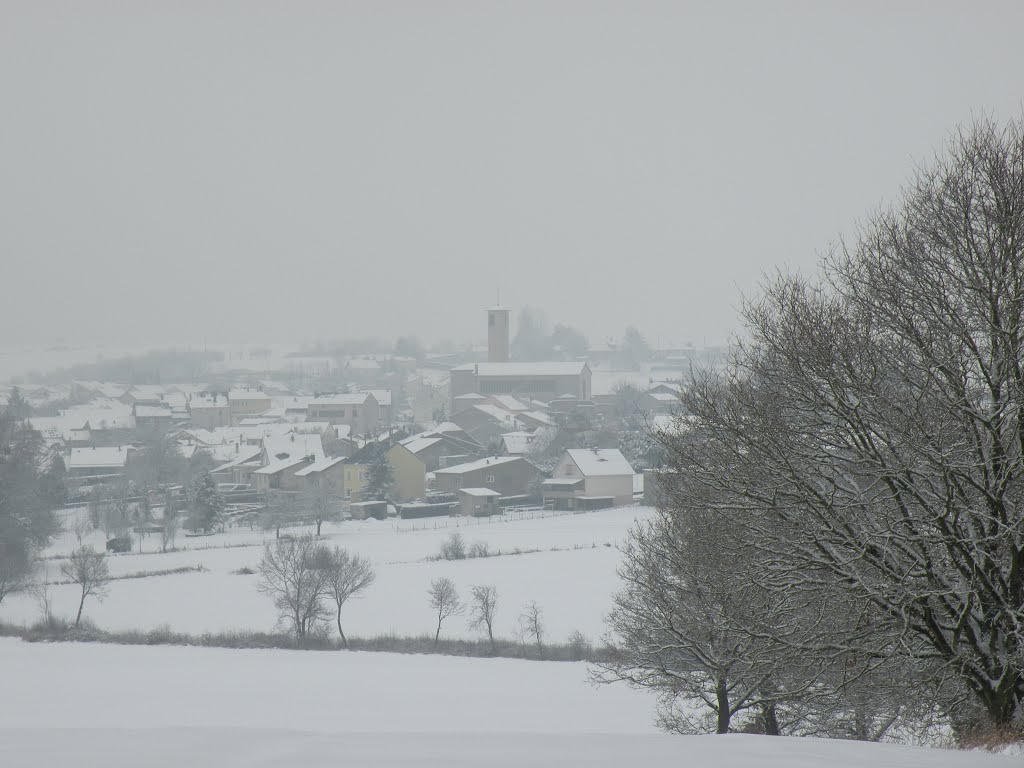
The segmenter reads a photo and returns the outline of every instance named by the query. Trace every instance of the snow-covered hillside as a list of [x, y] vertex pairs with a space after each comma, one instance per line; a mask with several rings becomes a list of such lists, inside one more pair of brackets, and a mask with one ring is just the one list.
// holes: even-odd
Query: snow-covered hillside
[[[1016, 764], [1006, 757], [849, 742], [743, 736], [675, 737], [653, 732], [650, 699], [621, 686], [589, 687], [584, 664], [363, 653], [252, 651], [171, 647], [121, 647], [85, 644], [32, 644], [0, 639], [5, 694], [0, 697], [0, 766], [50, 768], [67, 765], [115, 768], [237, 767], [290, 768], [297, 766], [540, 766], [713, 766], [717, 768], [860, 768], [995, 768]], [[93, 706], [102, 692], [103, 707]]]

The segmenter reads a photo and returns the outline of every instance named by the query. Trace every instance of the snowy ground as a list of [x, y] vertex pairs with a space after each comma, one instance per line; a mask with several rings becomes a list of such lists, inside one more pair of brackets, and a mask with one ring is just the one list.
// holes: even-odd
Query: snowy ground
[[0, 766], [48, 768], [59, 765], [168, 768], [179, 766], [291, 767], [303, 765], [400, 766], [560, 766], [689, 765], [722, 768], [855, 768], [995, 768], [1017, 764], [1010, 759], [984, 755], [848, 742], [742, 736], [673, 737], [653, 732], [650, 699], [621, 686], [590, 687], [584, 664], [361, 653], [331, 653], [28, 643], [0, 639], [4, 692], [0, 699]]
[[[449, 576], [465, 596], [472, 584], [494, 584], [500, 596], [495, 633], [511, 638], [523, 605], [530, 600], [540, 603], [550, 641], [561, 642], [576, 628], [597, 641], [618, 582], [615, 571], [620, 557], [617, 547], [636, 518], [650, 514], [646, 508], [631, 507], [582, 514], [509, 520], [367, 521], [324, 526], [324, 540], [372, 558], [379, 579], [365, 597], [345, 607], [346, 633], [367, 636], [393, 631], [406, 636], [433, 632], [433, 621], [426, 592], [432, 578]], [[273, 629], [276, 618], [271, 601], [256, 590], [258, 576], [233, 573], [242, 567], [257, 568], [261, 543], [274, 535], [245, 529], [211, 537], [178, 539], [178, 544], [190, 549], [166, 554], [155, 553], [160, 544], [152, 535], [143, 541], [143, 548], [154, 553], [116, 555], [109, 558], [112, 575], [203, 565], [203, 572], [114, 581], [104, 602], [87, 602], [85, 615], [104, 629], [150, 629], [162, 626], [184, 632]], [[449, 534], [458, 531], [468, 543], [484, 541], [492, 551], [543, 550], [533, 553], [457, 561], [428, 561]], [[38, 607], [30, 595], [7, 598], [0, 607], [0, 619], [31, 624], [38, 616]], [[77, 605], [77, 586], [52, 586], [53, 608], [58, 615], [73, 616]], [[447, 623], [442, 634], [449, 637], [473, 637], [463, 618], [455, 617]], [[78, 542], [67, 532], [47, 552], [52, 555], [70, 552]], [[59, 579], [57, 559], [48, 561], [51, 579]], [[103, 547], [103, 535], [95, 532], [88, 541], [97, 548]]]

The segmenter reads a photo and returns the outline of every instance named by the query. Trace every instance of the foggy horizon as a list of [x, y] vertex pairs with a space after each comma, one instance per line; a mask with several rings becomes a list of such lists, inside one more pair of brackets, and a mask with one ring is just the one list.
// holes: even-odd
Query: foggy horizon
[[858, 4], [854, 5], [566, 4], [467, 5], [253, 4], [47, 4], [8, 2], [0, 6], [0, 86], [7, 112], [0, 129], [0, 245], [10, 283], [32, 288], [8, 294], [0, 309], [0, 325], [18, 329], [18, 342], [202, 347], [203, 343], [278, 343], [349, 337], [416, 335], [424, 340], [479, 341], [483, 312], [497, 297], [515, 312], [526, 304], [583, 331], [595, 345], [635, 324], [653, 341], [722, 344], [737, 328], [736, 308], [764, 274], [779, 269], [814, 270], [818, 256], [876, 206], [892, 202], [917, 161], [928, 160], [958, 126], [984, 114], [1000, 119], [1019, 114], [1024, 53], [1014, 38], [1024, 11], [1017, 5]]

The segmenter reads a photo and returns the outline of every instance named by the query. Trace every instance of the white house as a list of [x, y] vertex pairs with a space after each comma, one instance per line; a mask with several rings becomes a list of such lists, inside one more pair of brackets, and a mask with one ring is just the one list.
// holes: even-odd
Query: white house
[[567, 449], [549, 479], [542, 482], [542, 490], [545, 503], [551, 502], [557, 508], [572, 509], [630, 505], [633, 499], [634, 470], [618, 449]]

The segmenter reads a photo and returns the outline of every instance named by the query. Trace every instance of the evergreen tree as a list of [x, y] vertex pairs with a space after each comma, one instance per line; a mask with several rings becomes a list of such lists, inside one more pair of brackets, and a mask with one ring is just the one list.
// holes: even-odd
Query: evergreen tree
[[40, 494], [47, 504], [54, 508], [63, 505], [67, 500], [66, 476], [67, 474], [65, 462], [60, 455], [54, 455], [45, 471], [40, 477]]
[[59, 529], [52, 507], [42, 494], [39, 467], [42, 444], [39, 434], [30, 428], [25, 420], [26, 412], [19, 392], [15, 391], [9, 407], [0, 412], [0, 602], [8, 594], [25, 588], [31, 576], [38, 552]]
[[32, 413], [32, 407], [25, 399], [18, 387], [14, 387], [11, 392], [6, 409], [6, 417], [15, 422], [23, 421], [31, 417]]
[[217, 489], [216, 483], [209, 471], [204, 471], [195, 477], [189, 488], [188, 497], [191, 512], [188, 523], [188, 527], [196, 531], [210, 532], [220, 527], [223, 523], [224, 502]]
[[368, 479], [364, 491], [365, 498], [369, 500], [386, 500], [394, 481], [394, 471], [387, 455], [387, 447], [384, 443], [375, 450], [376, 455], [368, 462]]

